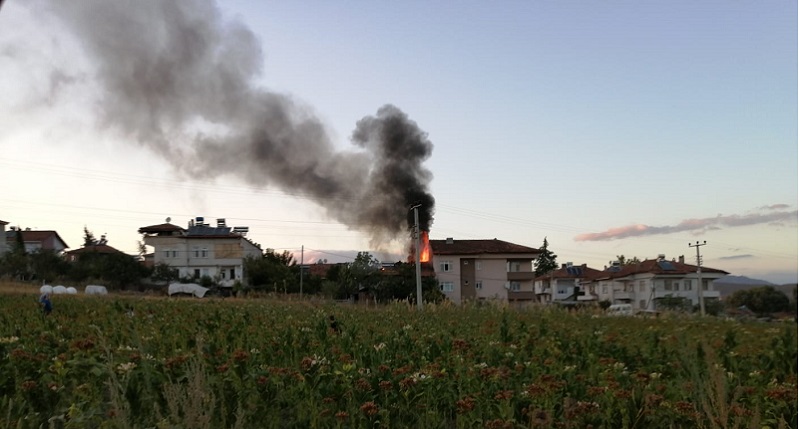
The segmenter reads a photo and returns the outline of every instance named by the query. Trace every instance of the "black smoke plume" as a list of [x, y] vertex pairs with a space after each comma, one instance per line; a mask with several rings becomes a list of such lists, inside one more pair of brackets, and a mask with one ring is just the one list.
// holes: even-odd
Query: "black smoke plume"
[[134, 0], [124, 1], [92, 0], [68, 1], [42, 0], [44, 10], [52, 11], [79, 40], [96, 68], [93, 78], [102, 91], [97, 108], [100, 124], [143, 144], [170, 162], [178, 171], [196, 178], [236, 175], [255, 186], [278, 186], [291, 194], [310, 199], [326, 209], [328, 215], [347, 226], [368, 233], [374, 243], [397, 238], [409, 228], [410, 206], [421, 203], [420, 224], [427, 231], [432, 221], [434, 200], [428, 189], [433, 174], [421, 164], [430, 156], [433, 147], [426, 134], [405, 113], [390, 104], [380, 108], [375, 115], [359, 120], [351, 138], [358, 150], [337, 151], [319, 119], [294, 98], [256, 86], [253, 81], [261, 75], [263, 60], [261, 46], [253, 32], [237, 20], [226, 20], [212, 0]]

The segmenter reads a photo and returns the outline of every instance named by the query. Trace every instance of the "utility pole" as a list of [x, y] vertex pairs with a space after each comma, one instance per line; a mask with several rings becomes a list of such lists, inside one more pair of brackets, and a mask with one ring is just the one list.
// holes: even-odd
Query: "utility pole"
[[416, 266], [416, 280], [417, 302], [417, 310], [423, 310], [422, 296], [421, 275], [420, 248], [420, 233], [418, 213], [419, 203], [411, 208], [414, 210], [415, 236], [415, 242], [416, 254], [415, 258]]
[[301, 245], [301, 254], [300, 275], [300, 296], [302, 299], [303, 291], [303, 282], [304, 272], [303, 274], [304, 268], [303, 266], [304, 262], [304, 245]]
[[698, 240], [695, 244], [689, 243], [689, 247], [695, 247], [697, 253], [696, 257], [697, 263], [697, 269], [698, 291], [697, 293], [700, 307], [701, 316], [705, 316], [705, 307], [702, 286], [702, 274], [701, 267], [702, 261], [700, 253], [700, 246], [703, 246], [707, 244], [705, 240], [701, 244]]

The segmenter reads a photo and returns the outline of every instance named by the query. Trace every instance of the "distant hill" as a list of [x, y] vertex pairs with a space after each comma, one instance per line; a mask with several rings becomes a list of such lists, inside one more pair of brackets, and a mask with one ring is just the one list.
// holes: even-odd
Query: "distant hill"
[[728, 275], [713, 282], [714, 289], [720, 291], [721, 299], [724, 299], [739, 290], [743, 290], [765, 286], [771, 286], [787, 295], [791, 299], [793, 299], [793, 290], [798, 287], [797, 283], [780, 285], [777, 285], [768, 281], [750, 278], [743, 276]]

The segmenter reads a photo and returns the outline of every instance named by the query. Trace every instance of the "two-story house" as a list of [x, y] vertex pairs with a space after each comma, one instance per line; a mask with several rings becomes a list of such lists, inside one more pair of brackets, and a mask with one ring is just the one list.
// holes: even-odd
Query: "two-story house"
[[579, 265], [574, 265], [569, 261], [568, 263], [562, 264], [561, 268], [535, 278], [534, 289], [537, 298], [537, 302], [545, 303], [550, 302], [561, 302], [569, 300], [577, 302], [590, 301], [597, 301], [598, 297], [593, 280], [604, 275], [603, 271], [597, 270], [589, 267], [585, 264]]
[[12, 226], [8, 231], [5, 231], [5, 244], [9, 250], [15, 246], [18, 240], [17, 235], [20, 235], [25, 247], [25, 251], [29, 253], [36, 252], [40, 250], [49, 250], [59, 254], [69, 247], [59, 235], [56, 231], [48, 230], [31, 230], [27, 228], [23, 230]]
[[226, 227], [224, 219], [218, 219], [216, 228], [203, 222], [203, 218], [199, 217], [190, 221], [186, 229], [170, 223], [148, 226], [139, 229], [139, 233], [143, 234], [145, 245], [154, 247], [153, 260], [154, 265], [165, 264], [175, 269], [181, 278], [196, 278], [209, 277], [214, 279], [222, 286], [232, 286], [237, 280], [244, 282], [244, 260], [248, 257], [262, 257], [261, 247], [246, 238], [248, 227]]
[[645, 260], [638, 263], [622, 265], [614, 263], [603, 271], [604, 275], [594, 280], [594, 287], [600, 301], [606, 300], [612, 303], [631, 303], [636, 310], [653, 310], [658, 308], [658, 300], [667, 297], [687, 299], [693, 306], [699, 303], [699, 297], [698, 288], [701, 288], [704, 300], [719, 299], [721, 292], [713, 290], [713, 281], [725, 276], [727, 272], [707, 267], [701, 267], [700, 281], [698, 283], [697, 266], [684, 263], [683, 255], [677, 260], [668, 261], [663, 254], [654, 259]]
[[519, 301], [533, 301], [535, 297], [533, 287], [533, 262], [538, 256], [541, 250], [496, 239], [486, 240], [456, 240], [449, 238], [445, 240], [430, 240], [432, 255], [431, 262], [442, 291], [447, 298], [456, 303], [474, 300], [494, 299], [512, 302]]

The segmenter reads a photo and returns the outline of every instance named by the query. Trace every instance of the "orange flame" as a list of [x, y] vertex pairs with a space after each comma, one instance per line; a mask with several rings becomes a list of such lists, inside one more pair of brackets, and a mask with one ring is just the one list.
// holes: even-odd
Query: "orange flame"
[[432, 251], [430, 244], [428, 235], [428, 231], [421, 231], [420, 238], [420, 262], [424, 263], [429, 262], [431, 257]]

